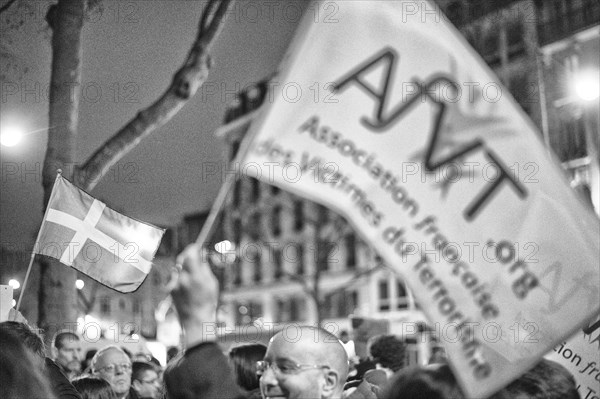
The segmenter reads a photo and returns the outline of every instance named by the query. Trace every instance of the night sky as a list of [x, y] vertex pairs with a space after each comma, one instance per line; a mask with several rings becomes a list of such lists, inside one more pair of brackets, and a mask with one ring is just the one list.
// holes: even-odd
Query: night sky
[[[222, 168], [224, 144], [212, 134], [221, 125], [226, 107], [233, 101], [235, 92], [274, 73], [286, 50], [305, 5], [303, 1], [243, 1], [236, 2], [212, 51], [214, 64], [206, 84], [172, 120], [141, 143], [112, 169], [90, 193], [128, 216], [164, 226], [175, 226], [185, 214], [209, 209], [222, 181], [221, 177], [202, 178], [202, 172], [207, 163], [216, 163]], [[174, 73], [183, 62], [197, 31], [197, 26], [206, 1], [105, 1], [103, 10], [94, 14], [84, 27], [83, 48], [83, 76], [78, 145], [78, 162], [83, 162], [105, 140], [110, 137], [142, 108], [154, 101], [168, 86]], [[41, 169], [47, 138], [47, 128], [48, 100], [47, 89], [49, 81], [51, 56], [50, 31], [44, 20], [47, 2], [19, 1], [2, 15], [2, 45], [2, 67], [3, 71], [1, 113], [2, 130], [15, 125], [30, 133], [17, 147], [1, 147], [2, 170], [0, 222], [2, 243], [16, 243], [23, 251], [30, 251], [42, 219]], [[8, 26], [20, 21], [22, 26]]]

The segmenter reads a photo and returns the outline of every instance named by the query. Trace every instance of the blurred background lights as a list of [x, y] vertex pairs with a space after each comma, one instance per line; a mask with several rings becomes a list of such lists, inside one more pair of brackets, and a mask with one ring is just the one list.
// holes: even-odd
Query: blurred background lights
[[14, 279], [10, 279], [8, 283], [9, 286], [13, 288], [13, 290], [16, 290], [20, 288], [20, 284], [18, 280]]
[[80, 290], [84, 288], [85, 284], [83, 280], [79, 279], [77, 279], [75, 285], [78, 290]]
[[220, 253], [223, 254], [233, 250], [233, 245], [229, 240], [225, 240], [215, 244], [215, 250]]

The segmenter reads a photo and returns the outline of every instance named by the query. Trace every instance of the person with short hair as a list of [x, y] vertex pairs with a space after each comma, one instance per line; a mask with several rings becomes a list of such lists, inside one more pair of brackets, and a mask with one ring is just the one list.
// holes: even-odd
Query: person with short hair
[[75, 333], [71, 331], [59, 331], [55, 336], [51, 348], [52, 354], [52, 358], [69, 380], [72, 380], [76, 377], [81, 374], [82, 360], [82, 348], [79, 336]]
[[444, 364], [440, 365], [421, 367], [412, 367], [403, 369], [393, 375], [389, 380], [387, 385], [384, 389], [381, 398], [384, 399], [463, 399], [464, 397], [453, 374], [448, 365]]
[[517, 379], [491, 397], [489, 399], [580, 399], [575, 380], [573, 376], [565, 367], [558, 363], [547, 359], [542, 359], [540, 362]]
[[0, 328], [0, 398], [37, 398], [54, 399], [55, 397], [43, 368], [43, 363], [23, 344], [21, 339], [7, 328]]
[[92, 374], [100, 377], [108, 381], [119, 399], [132, 399], [137, 397], [136, 392], [130, 392], [131, 384], [131, 363], [130, 359], [122, 349], [116, 346], [112, 345], [99, 350], [92, 358], [91, 365]]
[[154, 365], [147, 362], [142, 362], [136, 361], [132, 363], [131, 387], [137, 394], [139, 398], [146, 399], [158, 399], [160, 396], [162, 383], [159, 375]]
[[109, 382], [99, 377], [91, 376], [85, 376], [73, 380], [72, 383], [82, 396], [82, 399], [117, 399], [117, 395], [113, 390]]
[[291, 329], [287, 329], [273, 336], [270, 340], [264, 360], [258, 366], [258, 372], [260, 376], [260, 386], [263, 397], [276, 397], [322, 399], [328, 399], [341, 398], [348, 373], [348, 358], [345, 349], [334, 335], [322, 329], [310, 326], [299, 326], [292, 334]]
[[0, 324], [0, 331], [5, 331], [10, 333], [17, 337], [20, 342], [34, 355], [34, 359], [38, 361], [48, 379], [52, 390], [58, 399], [81, 399], [80, 395], [60, 369], [56, 363], [45, 355], [45, 346], [41, 336], [25, 322], [9, 321], [5, 321]]
[[265, 355], [267, 347], [262, 344], [247, 344], [231, 348], [229, 352], [229, 360], [235, 375], [237, 385], [247, 392], [247, 398], [252, 399], [261, 399], [259, 383], [259, 377], [257, 374], [257, 362], [262, 361]]
[[371, 357], [376, 363], [376, 368], [379, 369], [384, 370], [389, 378], [396, 372], [405, 367], [406, 347], [405, 343], [399, 337], [389, 334], [391, 335], [381, 335], [374, 338], [369, 348]]

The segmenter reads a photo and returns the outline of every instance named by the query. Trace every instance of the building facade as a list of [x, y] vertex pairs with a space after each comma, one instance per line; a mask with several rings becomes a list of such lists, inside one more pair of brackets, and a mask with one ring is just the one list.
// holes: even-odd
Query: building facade
[[[594, 206], [597, 214], [600, 210], [599, 137], [600, 131], [598, 89], [598, 77], [600, 73], [600, 2], [593, 0], [535, 0], [480, 2], [469, 0], [437, 0], [438, 5], [494, 71], [522, 108], [538, 127], [542, 139], [563, 167], [572, 187], [580, 193], [583, 201]], [[536, 165], [528, 165], [528, 169], [520, 169], [525, 174], [537, 173]]]
[[[373, 249], [361, 239], [344, 218], [321, 205], [284, 191], [275, 186], [241, 175], [235, 157], [252, 118], [252, 112], [261, 102], [267, 90], [262, 83], [240, 93], [238, 102], [230, 108], [224, 125], [217, 133], [226, 144], [226, 157], [230, 172], [238, 175], [222, 211], [223, 237], [231, 243], [230, 251], [236, 255], [223, 262], [223, 291], [219, 317], [223, 327], [220, 333], [234, 335], [240, 340], [256, 340], [256, 328], [262, 329], [261, 338], [268, 339], [271, 333], [295, 324], [321, 325], [336, 334], [343, 330], [352, 331], [352, 318], [384, 319], [391, 322], [390, 329], [404, 322], [425, 324], [425, 318], [401, 278], [385, 265]], [[412, 360], [419, 357], [411, 352]]]

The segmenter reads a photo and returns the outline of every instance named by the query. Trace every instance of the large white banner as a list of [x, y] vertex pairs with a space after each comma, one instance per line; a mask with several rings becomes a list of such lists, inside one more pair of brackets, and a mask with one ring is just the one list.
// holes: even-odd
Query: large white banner
[[[455, 372], [468, 396], [481, 399], [515, 378], [600, 310], [599, 279], [600, 224], [595, 214], [584, 208], [545, 149], [534, 126], [480, 58], [433, 5], [418, 1], [336, 1], [336, 14], [327, 20], [318, 19], [313, 11], [307, 13], [263, 110], [248, 131], [253, 138], [241, 169], [248, 174], [324, 204], [344, 214], [369, 243], [403, 276], [444, 341]], [[310, 10], [325, 8], [317, 3]]]
[[598, 316], [569, 339], [560, 343], [550, 352], [545, 357], [561, 364], [573, 374], [576, 382], [578, 391], [582, 399], [600, 399], [600, 316]]

